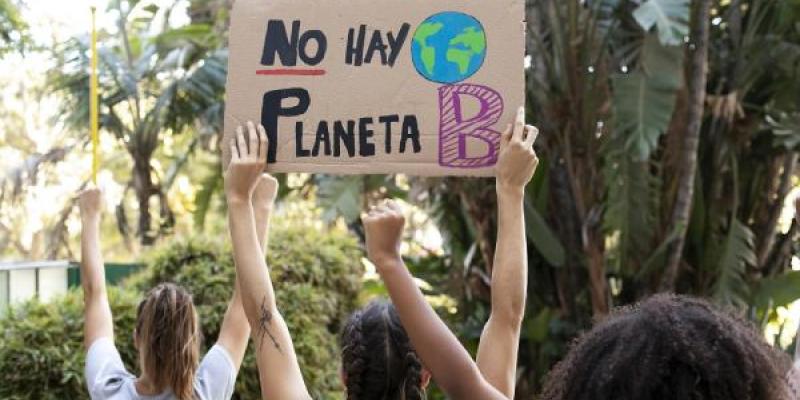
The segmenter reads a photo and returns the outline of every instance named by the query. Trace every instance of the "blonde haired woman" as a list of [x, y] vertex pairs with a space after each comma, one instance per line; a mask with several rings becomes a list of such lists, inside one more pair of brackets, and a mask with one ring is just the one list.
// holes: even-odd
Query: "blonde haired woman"
[[[114, 344], [113, 320], [106, 292], [104, 271], [99, 242], [99, 226], [103, 197], [98, 189], [89, 189], [81, 193], [79, 200], [82, 224], [81, 247], [81, 281], [84, 293], [85, 312], [84, 343], [87, 350], [85, 372], [89, 393], [92, 399], [216, 400], [231, 399], [237, 373], [243, 358], [250, 332], [250, 328], [242, 307], [238, 281], [224, 318], [216, 344], [199, 360], [200, 334], [198, 316], [191, 295], [181, 287], [170, 283], [161, 284], [150, 290], [138, 307], [136, 328], [134, 337], [141, 374], [137, 377], [127, 371]], [[255, 220], [261, 247], [265, 246], [269, 212], [274, 195], [264, 184], [259, 184], [254, 197]]]

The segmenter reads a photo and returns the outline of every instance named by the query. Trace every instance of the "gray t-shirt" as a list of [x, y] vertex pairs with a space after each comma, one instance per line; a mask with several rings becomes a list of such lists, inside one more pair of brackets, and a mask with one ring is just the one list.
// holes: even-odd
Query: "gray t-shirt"
[[[136, 377], [126, 370], [119, 354], [112, 340], [108, 337], [96, 339], [90, 347], [86, 357], [85, 374], [91, 399], [100, 400], [175, 400], [174, 395], [169, 391], [157, 396], [144, 396], [137, 393], [135, 386]], [[227, 400], [232, 397], [236, 376], [236, 369], [228, 352], [221, 346], [217, 344], [210, 349], [203, 359], [196, 373], [194, 383], [194, 392], [198, 400]]]

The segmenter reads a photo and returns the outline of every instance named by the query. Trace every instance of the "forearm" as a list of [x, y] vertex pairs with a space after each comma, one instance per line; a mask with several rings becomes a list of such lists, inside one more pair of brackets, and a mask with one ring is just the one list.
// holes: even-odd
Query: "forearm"
[[[268, 239], [267, 235], [270, 217], [270, 211], [269, 207], [263, 207], [255, 206], [254, 217], [256, 233], [262, 254], [266, 254], [266, 248]], [[241, 316], [246, 318], [243, 307], [241, 283], [239, 281], [239, 273], [236, 273], [233, 295], [224, 319], [237, 319]], [[239, 331], [244, 330], [240, 335], [245, 337], [249, 336], [250, 330], [249, 324], [245, 324]]]
[[82, 218], [81, 247], [81, 282], [84, 293], [84, 344], [87, 350], [93, 344], [96, 339], [103, 337], [113, 338], [113, 327], [112, 316], [106, 292], [103, 262], [99, 246], [99, 216], [92, 216]]
[[401, 260], [386, 262], [393, 265], [379, 266], [378, 270], [388, 290], [392, 300], [415, 348], [423, 363], [431, 372], [438, 385], [453, 399], [474, 398], [482, 388], [480, 375], [470, 356], [460, 343], [427, 302]]
[[[234, 289], [232, 297], [225, 314], [218, 339], [218, 343], [225, 347], [237, 367], [241, 365], [246, 350], [247, 342], [251, 332], [250, 321], [249, 322], [243, 306], [241, 285], [238, 278], [234, 278]], [[269, 207], [254, 205], [255, 220], [257, 235], [262, 252], [266, 251], [267, 234], [269, 221]]]
[[242, 301], [246, 315], [252, 327], [254, 323], [258, 323], [262, 305], [272, 312], [276, 312], [274, 290], [268, 272], [264, 256], [257, 238], [258, 235], [254, 220], [253, 209], [250, 204], [235, 204], [229, 204], [229, 223], [232, 241], [237, 280], [240, 286]]
[[81, 278], [81, 283], [84, 293], [84, 297], [86, 302], [90, 301], [93, 297], [98, 296], [105, 297], [106, 293], [104, 267], [100, 247], [99, 229], [100, 221], [99, 216], [82, 217], [81, 248], [81, 262], [80, 266]]
[[527, 277], [527, 252], [524, 216], [524, 193], [522, 188], [505, 188], [498, 185], [498, 233], [494, 264], [492, 272], [491, 297], [492, 317], [500, 319], [511, 325], [520, 325], [524, 315], [526, 299]]

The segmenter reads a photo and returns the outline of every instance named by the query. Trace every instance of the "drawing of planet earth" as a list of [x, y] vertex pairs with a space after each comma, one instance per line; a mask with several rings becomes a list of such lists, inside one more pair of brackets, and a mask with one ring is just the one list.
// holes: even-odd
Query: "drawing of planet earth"
[[459, 12], [443, 12], [434, 15], [425, 20], [416, 30], [411, 47], [413, 62], [418, 72], [427, 79], [438, 83], [451, 84], [463, 81], [475, 74], [482, 66], [486, 56], [487, 45], [486, 34], [482, 25], [475, 17]]

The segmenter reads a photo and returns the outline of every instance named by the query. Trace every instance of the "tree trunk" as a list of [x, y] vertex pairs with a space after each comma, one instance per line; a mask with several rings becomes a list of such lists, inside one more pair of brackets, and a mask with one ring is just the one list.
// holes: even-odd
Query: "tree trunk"
[[152, 227], [152, 219], [150, 211], [150, 199], [155, 192], [153, 184], [149, 159], [143, 159], [135, 158], [133, 173], [133, 187], [139, 208], [138, 225], [138, 229], [137, 234], [142, 245], [147, 246], [154, 244], [156, 236], [153, 232]]
[[603, 239], [601, 234], [599, 232], [587, 235], [588, 239], [585, 244], [589, 273], [590, 292], [593, 315], [595, 318], [605, 316], [610, 310], [608, 285], [605, 272], [605, 265], [603, 243]]
[[791, 153], [784, 156], [783, 169], [779, 184], [774, 197], [767, 203], [770, 204], [768, 220], [760, 236], [761, 240], [758, 247], [758, 263], [757, 268], [763, 269], [771, 252], [775, 242], [776, 236], [776, 228], [787, 196], [792, 187], [791, 182], [797, 162], [797, 153]]
[[699, 144], [699, 138], [703, 120], [706, 93], [709, 41], [709, 23], [711, 0], [695, 0], [694, 5], [694, 17], [692, 21], [690, 49], [691, 55], [689, 69], [689, 96], [687, 126], [682, 148], [677, 197], [675, 203], [667, 232], [678, 232], [675, 240], [668, 246], [666, 267], [661, 284], [662, 291], [674, 291], [684, 247], [685, 240], [694, 194], [694, 189], [697, 166], [697, 155]]
[[564, 165], [557, 165], [550, 169], [550, 197], [549, 204], [554, 205], [549, 212], [551, 212], [555, 223], [553, 227], [566, 250], [566, 262], [564, 266], [556, 270], [556, 286], [561, 313], [569, 318], [576, 318], [580, 315], [577, 302], [578, 293], [585, 286], [585, 281], [581, 280], [583, 272], [583, 264], [584, 250], [581, 239], [581, 224], [578, 219], [578, 213], [568, 174]]

